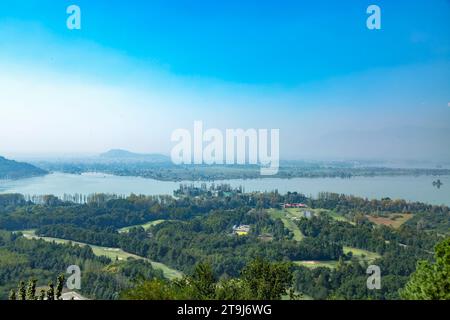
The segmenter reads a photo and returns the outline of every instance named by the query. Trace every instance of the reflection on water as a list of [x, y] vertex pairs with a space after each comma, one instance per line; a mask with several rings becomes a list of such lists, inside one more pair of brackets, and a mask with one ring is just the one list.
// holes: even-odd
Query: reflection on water
[[[247, 192], [256, 191], [270, 191], [277, 190], [281, 193], [297, 191], [308, 195], [315, 196], [320, 192], [324, 191], [348, 194], [370, 198], [381, 198], [386, 197], [418, 201], [434, 204], [445, 204], [450, 206], [450, 176], [435, 177], [429, 176], [414, 177], [410, 176], [401, 176], [397, 177], [357, 177], [349, 179], [333, 178], [300, 178], [286, 179], [272, 178], [241, 180], [225, 180], [216, 183], [227, 183], [235, 187], [242, 185]], [[27, 195], [34, 195], [53, 194], [62, 198], [64, 194], [80, 194], [85, 195], [95, 193], [112, 193], [120, 195], [128, 195], [132, 193], [149, 195], [166, 194], [170, 195], [179, 187], [180, 183], [191, 183], [186, 181], [180, 182], [159, 181], [137, 177], [122, 177], [99, 173], [77, 175], [54, 173], [46, 176], [12, 181], [0, 181], [0, 193], [21, 193]], [[440, 181], [439, 187], [432, 182]]]

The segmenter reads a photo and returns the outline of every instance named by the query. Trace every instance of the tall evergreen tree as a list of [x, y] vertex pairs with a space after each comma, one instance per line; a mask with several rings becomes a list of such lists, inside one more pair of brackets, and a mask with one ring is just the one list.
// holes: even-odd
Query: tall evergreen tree
[[60, 274], [57, 279], [56, 291], [55, 295], [57, 300], [60, 300], [61, 298], [63, 288], [64, 284], [64, 280], [65, 280], [64, 274]]
[[195, 269], [194, 273], [191, 278], [190, 281], [193, 287], [193, 293], [196, 299], [205, 300], [209, 299], [213, 299], [215, 294], [215, 290], [216, 280], [213, 273], [211, 265], [202, 263], [197, 265]]
[[38, 297], [38, 300], [45, 300], [46, 295], [46, 291], [43, 289], [41, 289]]
[[55, 298], [54, 284], [51, 281], [48, 286], [49, 287], [47, 291], [47, 300], [54, 300]]
[[26, 290], [24, 281], [22, 281], [19, 283], [18, 290], [18, 300], [22, 300], [22, 301], [26, 300]]
[[26, 293], [26, 299], [29, 300], [35, 300], [36, 298], [36, 286], [37, 280], [35, 279], [30, 279], [28, 285]]
[[9, 300], [16, 300], [16, 294], [14, 290], [10, 290], [9, 296]]

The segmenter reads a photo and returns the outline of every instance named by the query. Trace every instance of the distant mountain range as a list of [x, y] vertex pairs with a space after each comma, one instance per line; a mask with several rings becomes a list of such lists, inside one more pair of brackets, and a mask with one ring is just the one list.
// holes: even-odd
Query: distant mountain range
[[0, 156], [0, 179], [17, 179], [33, 177], [37, 176], [41, 176], [47, 174], [48, 172], [44, 170], [27, 163], [10, 160]]
[[161, 163], [170, 162], [170, 157], [160, 154], [145, 154], [135, 153], [125, 150], [118, 149], [114, 149], [104, 153], [100, 154], [100, 157], [105, 159], [119, 161], [138, 161], [142, 162]]

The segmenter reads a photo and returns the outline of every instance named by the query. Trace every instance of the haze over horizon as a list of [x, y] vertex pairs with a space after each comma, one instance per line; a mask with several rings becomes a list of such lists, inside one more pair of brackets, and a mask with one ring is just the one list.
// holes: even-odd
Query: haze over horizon
[[19, 2], [7, 0], [0, 3], [0, 155], [58, 155], [97, 154], [113, 149], [123, 149], [135, 152], [169, 154], [172, 146], [170, 136], [173, 130], [180, 128], [192, 130], [195, 119], [203, 121], [206, 128], [231, 129], [280, 128], [280, 159], [392, 159], [438, 161], [450, 161], [450, 28], [450, 2], [436, 0], [432, 9], [427, 1], [376, 1], [382, 11], [382, 30], [371, 31], [365, 27], [367, 1], [303, 4], [288, 0], [282, 5], [232, 1], [220, 4], [203, 1], [192, 3], [181, 1], [171, 8], [158, 1], [137, 4], [131, 9], [123, 3], [76, 1], [82, 11], [82, 30], [66, 29], [66, 2], [56, 3], [48, 0]]

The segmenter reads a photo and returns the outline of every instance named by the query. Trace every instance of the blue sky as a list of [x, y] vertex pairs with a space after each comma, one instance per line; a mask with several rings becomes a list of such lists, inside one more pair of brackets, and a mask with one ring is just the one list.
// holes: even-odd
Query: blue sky
[[[339, 158], [406, 158], [429, 157], [450, 160], [450, 151], [445, 152], [443, 142], [450, 140], [450, 2], [445, 0], [421, 1], [220, 1], [86, 1], [80, 0], [62, 1], [2, 0], [0, 6], [0, 78], [12, 88], [4, 92], [0, 115], [11, 124], [0, 133], [18, 137], [0, 147], [0, 153], [55, 152], [100, 152], [107, 148], [120, 147], [137, 151], [168, 152], [170, 132], [179, 127], [191, 127], [194, 120], [203, 120], [211, 127], [226, 128], [245, 127], [281, 128], [283, 158], [322, 157]], [[83, 29], [71, 31], [66, 28], [66, 7], [72, 3], [81, 7]], [[366, 7], [376, 3], [382, 11], [382, 30], [366, 29]], [[22, 129], [18, 122], [25, 109], [30, 114]], [[69, 103], [62, 103], [70, 92], [77, 97]], [[66, 114], [76, 114], [70, 123], [65, 124]], [[79, 114], [91, 114], [88, 120]], [[34, 141], [32, 148], [27, 142]]]
[[[276, 84], [282, 86], [294, 86], [305, 82], [377, 68], [428, 62], [438, 59], [448, 59], [450, 55], [448, 47], [450, 39], [449, 16], [450, 6], [448, 1], [323, 1], [164, 1], [106, 1], [4, 0], [0, 5], [1, 20], [34, 22], [62, 39], [92, 41], [102, 46], [120, 51], [129, 56], [146, 62], [159, 64], [170, 72], [181, 75], [210, 77], [232, 82], [255, 84]], [[65, 25], [65, 7], [75, 3], [82, 9], [83, 29], [79, 32], [67, 32]], [[376, 2], [382, 9], [382, 30], [373, 32], [365, 28], [366, 8]], [[426, 45], [418, 44], [426, 41]]]

